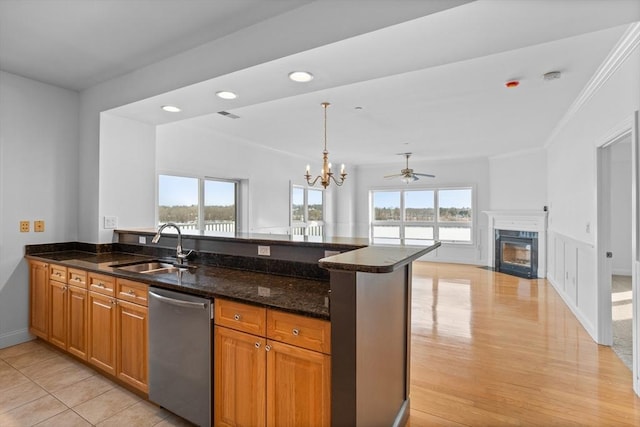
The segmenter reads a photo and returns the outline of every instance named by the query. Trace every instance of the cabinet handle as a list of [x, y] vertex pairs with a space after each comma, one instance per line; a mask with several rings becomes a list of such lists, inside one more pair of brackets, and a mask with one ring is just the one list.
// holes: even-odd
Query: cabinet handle
[[299, 334], [299, 330], [295, 328], [292, 330], [292, 334], [295, 336], [298, 336]]
[[135, 296], [136, 295], [134, 290], [132, 289], [128, 291], [128, 294], [132, 296]]
[[271, 349], [271, 346], [270, 345], [266, 345], [265, 348], [265, 349], [268, 353]]
[[96, 284], [96, 286], [104, 289], [105, 287], [106, 286], [102, 283], [100, 282]]
[[260, 347], [260, 343], [258, 342], [255, 343], [255, 348], [259, 349]]
[[68, 288], [67, 286], [64, 286], [62, 289], [63, 292], [66, 292]]
[[241, 317], [239, 314], [235, 314], [234, 316], [234, 320], [239, 321]]

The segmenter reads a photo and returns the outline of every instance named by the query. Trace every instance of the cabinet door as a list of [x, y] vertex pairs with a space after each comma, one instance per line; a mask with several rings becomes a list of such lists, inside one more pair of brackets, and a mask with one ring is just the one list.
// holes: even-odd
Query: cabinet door
[[89, 292], [89, 330], [88, 361], [108, 373], [115, 375], [116, 371], [116, 332], [116, 301], [114, 298], [94, 292]]
[[66, 349], [67, 343], [67, 284], [51, 280], [50, 280], [50, 329], [49, 342], [63, 349]]
[[269, 340], [267, 346], [267, 425], [274, 427], [299, 426], [329, 426], [331, 421], [330, 404], [330, 356], [324, 354], [278, 342]]
[[29, 332], [48, 341], [49, 331], [49, 305], [48, 264], [36, 261], [29, 261], [30, 275], [30, 317]]
[[117, 377], [122, 380], [146, 393], [148, 390], [148, 311], [147, 307], [118, 300], [117, 309]]
[[68, 312], [67, 319], [68, 323], [67, 330], [67, 351], [84, 360], [87, 360], [87, 341], [88, 321], [87, 317], [88, 309], [88, 294], [87, 290], [74, 286], [69, 286], [67, 292], [67, 298]]
[[215, 326], [214, 347], [214, 377], [215, 381], [214, 400], [214, 426], [262, 427], [265, 426], [265, 397], [266, 389], [265, 384], [266, 354], [265, 349], [266, 339], [220, 326]]

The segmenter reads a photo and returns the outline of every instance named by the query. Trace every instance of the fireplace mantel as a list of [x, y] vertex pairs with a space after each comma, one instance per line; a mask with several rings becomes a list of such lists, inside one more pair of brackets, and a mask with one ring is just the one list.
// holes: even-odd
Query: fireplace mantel
[[538, 232], [538, 268], [537, 277], [542, 278], [546, 277], [546, 252], [547, 212], [543, 211], [525, 210], [515, 210], [511, 211], [483, 211], [488, 217], [488, 248], [487, 265], [492, 268], [495, 267], [495, 230], [533, 231]]

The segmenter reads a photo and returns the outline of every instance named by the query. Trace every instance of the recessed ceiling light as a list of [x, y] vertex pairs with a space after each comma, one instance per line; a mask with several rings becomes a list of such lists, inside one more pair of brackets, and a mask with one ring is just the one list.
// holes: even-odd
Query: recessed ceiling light
[[174, 112], [180, 112], [181, 110], [179, 107], [171, 105], [165, 105], [161, 107], [163, 111], [170, 112], [176, 113]]
[[308, 82], [312, 80], [313, 80], [314, 76], [310, 72], [302, 71], [296, 71], [289, 73], [289, 79], [296, 82]]
[[237, 98], [237, 94], [233, 92], [229, 91], [218, 91], [220, 92], [216, 92], [216, 96], [223, 99], [228, 100], [236, 99]]

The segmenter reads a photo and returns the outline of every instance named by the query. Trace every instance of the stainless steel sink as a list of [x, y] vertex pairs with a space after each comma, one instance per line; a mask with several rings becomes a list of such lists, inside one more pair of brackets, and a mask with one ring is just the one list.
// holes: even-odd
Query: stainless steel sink
[[122, 270], [145, 274], [157, 274], [177, 272], [177, 271], [195, 269], [195, 266], [180, 266], [167, 262], [153, 260], [155, 261], [147, 261], [129, 264], [117, 265], [112, 265], [111, 267]]

